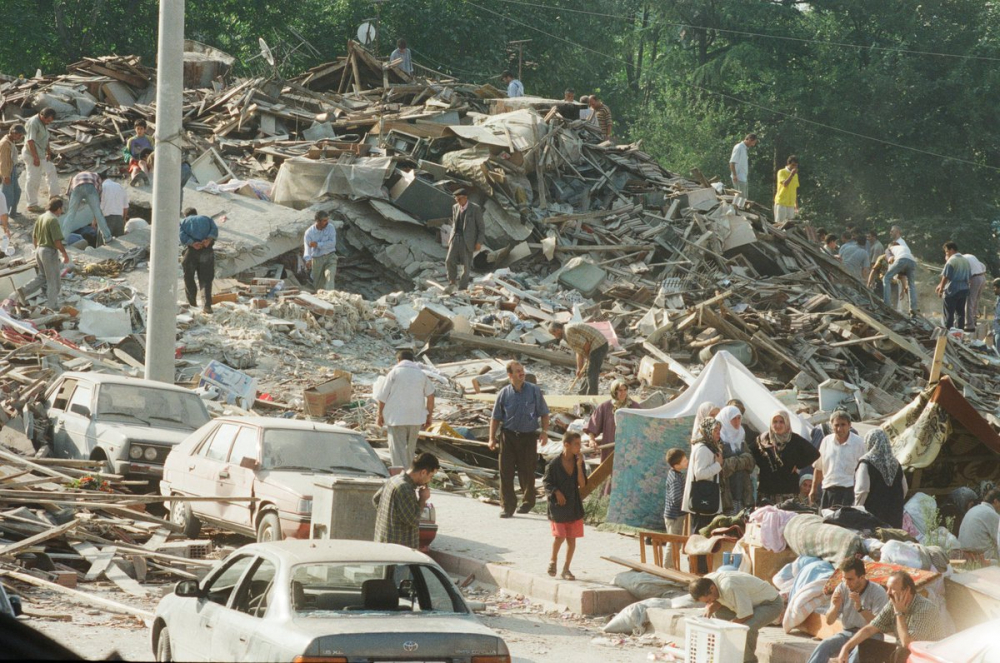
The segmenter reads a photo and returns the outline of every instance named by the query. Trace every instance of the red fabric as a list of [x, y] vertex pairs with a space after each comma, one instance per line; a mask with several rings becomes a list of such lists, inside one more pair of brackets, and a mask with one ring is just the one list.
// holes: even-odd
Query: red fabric
[[[877, 583], [884, 588], [890, 574], [896, 571], [905, 571], [912, 577], [918, 589], [937, 578], [940, 574], [934, 571], [915, 569], [899, 565], [876, 562], [865, 562], [867, 580]], [[838, 568], [825, 585], [824, 590], [825, 595], [831, 595], [843, 579], [843, 572]]]
[[584, 521], [581, 519], [575, 521], [566, 523], [559, 523], [550, 521], [553, 536], [559, 538], [567, 538], [571, 539], [582, 538], [584, 535]]

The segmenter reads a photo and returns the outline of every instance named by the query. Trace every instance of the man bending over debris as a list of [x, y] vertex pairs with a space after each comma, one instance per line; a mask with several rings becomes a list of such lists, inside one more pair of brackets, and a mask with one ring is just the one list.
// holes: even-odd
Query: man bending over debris
[[473, 255], [480, 250], [485, 239], [485, 227], [482, 209], [479, 205], [469, 202], [465, 189], [458, 189], [453, 193], [456, 203], [452, 209], [452, 223], [453, 231], [449, 241], [446, 259], [446, 268], [449, 285], [447, 290], [449, 294], [455, 292], [458, 267], [462, 266], [463, 271], [461, 279], [457, 284], [458, 290], [465, 290], [471, 278], [471, 268]]
[[338, 260], [336, 253], [336, 228], [329, 223], [329, 213], [325, 211], [316, 211], [315, 216], [315, 223], [304, 232], [304, 252], [303, 257], [307, 268], [311, 268], [311, 275], [314, 287], [316, 291], [333, 289], [336, 275]]
[[[112, 234], [101, 209], [101, 201], [102, 179], [97, 173], [84, 171], [79, 173], [72, 178], [67, 192], [69, 196], [69, 206], [67, 211], [60, 221], [62, 233], [66, 236], [90, 224], [95, 225], [100, 231], [105, 244], [112, 239]], [[90, 214], [81, 212], [85, 204]]]
[[204, 291], [204, 302], [203, 311], [210, 314], [212, 310], [212, 285], [214, 278], [214, 243], [218, 236], [218, 228], [214, 220], [208, 216], [198, 215], [196, 208], [188, 208], [184, 213], [185, 217], [180, 224], [180, 243], [185, 247], [182, 256], [182, 262], [186, 299], [191, 306], [197, 306], [197, 294], [199, 287]]
[[49, 201], [48, 210], [36, 220], [33, 232], [33, 243], [35, 247], [36, 277], [15, 292], [22, 304], [26, 304], [26, 299], [45, 285], [48, 309], [58, 311], [58, 303], [61, 281], [60, 266], [57, 252], [62, 254], [62, 262], [68, 264], [70, 259], [62, 242], [63, 238], [58, 217], [63, 208], [62, 198], [55, 197]]
[[890, 575], [886, 585], [889, 601], [875, 616], [869, 625], [863, 627], [843, 646], [837, 659], [837, 663], [848, 663], [851, 651], [862, 643], [879, 633], [887, 634], [894, 631], [897, 643], [871, 643], [872, 647], [859, 655], [859, 661], [888, 661], [892, 663], [905, 663], [909, 657], [909, 645], [914, 641], [938, 641], [947, 634], [937, 606], [928, 599], [918, 595], [916, 586], [911, 576], [904, 571], [896, 571]]
[[752, 575], [736, 571], [718, 571], [693, 581], [689, 584], [689, 593], [696, 601], [707, 604], [704, 616], [717, 618], [743, 624], [749, 627], [743, 659], [744, 663], [752, 663], [757, 661], [756, 648], [759, 630], [775, 621], [780, 615], [784, 607], [783, 602], [778, 592], [771, 584]]
[[549, 325], [549, 332], [557, 339], [565, 338], [566, 343], [576, 353], [577, 371], [577, 378], [583, 377], [586, 372], [587, 378], [579, 393], [585, 395], [597, 395], [599, 391], [599, 379], [602, 366], [609, 349], [608, 341], [600, 331], [585, 323], [572, 323], [568, 325], [558, 322], [554, 322]]

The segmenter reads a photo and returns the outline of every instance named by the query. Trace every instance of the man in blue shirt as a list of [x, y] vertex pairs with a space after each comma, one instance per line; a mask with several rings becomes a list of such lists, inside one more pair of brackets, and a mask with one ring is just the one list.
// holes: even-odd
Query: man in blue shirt
[[971, 267], [968, 260], [958, 252], [958, 246], [953, 240], [945, 243], [943, 247], [946, 260], [946, 264], [942, 272], [941, 279], [936, 289], [936, 293], [943, 298], [943, 311], [945, 319], [945, 329], [951, 329], [955, 324], [957, 316], [957, 328], [965, 330], [966, 305], [970, 289]]
[[329, 223], [329, 213], [325, 211], [317, 211], [314, 218], [316, 222], [304, 232], [304, 250], [303, 257], [307, 268], [311, 268], [311, 276], [315, 290], [333, 290], [338, 260], [335, 252], [336, 246], [336, 228]]
[[[500, 447], [499, 460], [501, 491], [501, 518], [509, 518], [513, 515], [517, 501], [513, 486], [515, 471], [522, 491], [522, 502], [517, 513], [529, 513], [535, 504], [535, 473], [538, 455], [537, 446], [548, 442], [549, 409], [538, 387], [525, 381], [526, 374], [523, 366], [518, 361], [510, 361], [507, 366], [507, 372], [510, 383], [498, 393], [490, 421], [489, 445], [490, 451], [497, 450], [497, 433], [500, 428]], [[537, 432], [540, 424], [541, 434]]]
[[182, 264], [186, 298], [191, 306], [197, 306], [197, 292], [200, 287], [204, 292], [204, 303], [203, 312], [212, 314], [212, 283], [214, 279], [214, 245], [219, 233], [217, 225], [212, 218], [199, 214], [195, 208], [187, 208], [180, 224], [180, 242], [184, 249], [182, 255]]

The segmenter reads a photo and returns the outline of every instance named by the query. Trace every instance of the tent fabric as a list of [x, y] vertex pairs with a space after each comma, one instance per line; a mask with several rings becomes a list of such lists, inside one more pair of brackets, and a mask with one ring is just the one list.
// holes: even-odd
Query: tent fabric
[[769, 430], [771, 416], [778, 408], [790, 412], [792, 429], [807, 440], [811, 439], [813, 427], [798, 416], [779, 400], [737, 359], [727, 351], [720, 351], [712, 359], [690, 387], [675, 399], [660, 407], [646, 410], [624, 409], [618, 411], [618, 417], [637, 415], [650, 418], [675, 419], [695, 416], [699, 404], [709, 401], [721, 406], [733, 398], [741, 400], [747, 409], [744, 419], [751, 427], [759, 431]]

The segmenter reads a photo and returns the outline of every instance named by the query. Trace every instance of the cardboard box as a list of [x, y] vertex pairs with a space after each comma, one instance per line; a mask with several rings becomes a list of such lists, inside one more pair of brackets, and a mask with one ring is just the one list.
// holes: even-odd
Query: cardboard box
[[753, 575], [770, 583], [775, 575], [786, 565], [797, 559], [796, 553], [788, 548], [781, 552], [774, 552], [762, 547], [751, 545], [747, 547]]
[[306, 388], [303, 393], [306, 412], [310, 415], [319, 417], [323, 416], [332, 408], [350, 402], [352, 395], [352, 374], [346, 371], [335, 370], [333, 379], [313, 387]]
[[639, 380], [652, 387], [664, 386], [670, 383], [671, 372], [667, 363], [658, 361], [646, 355], [641, 361], [639, 371]]
[[415, 319], [411, 323], [408, 330], [413, 337], [423, 342], [446, 333], [452, 329], [453, 324], [450, 319], [446, 316], [429, 308], [425, 308], [420, 311]]

